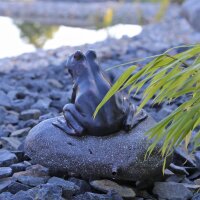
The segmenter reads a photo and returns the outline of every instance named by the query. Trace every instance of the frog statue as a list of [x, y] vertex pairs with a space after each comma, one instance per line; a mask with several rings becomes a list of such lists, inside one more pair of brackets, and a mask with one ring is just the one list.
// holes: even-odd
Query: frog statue
[[102, 70], [97, 61], [97, 57], [95, 51], [89, 50], [85, 54], [80, 51], [77, 51], [69, 57], [70, 58], [65, 62], [65, 66], [68, 70], [74, 82], [72, 95], [71, 98], [71, 103], [66, 104], [63, 109], [64, 118], [58, 118], [52, 122], [53, 125], [59, 128], [69, 135], [80, 136], [84, 135], [103, 136], [111, 134], [121, 130], [129, 131], [141, 121], [147, 117], [146, 113], [142, 111], [136, 115], [136, 108], [131, 102], [129, 98], [121, 91], [112, 96], [110, 100], [102, 107], [95, 118], [93, 118], [93, 114], [96, 108], [106, 94], [112, 86], [108, 77], [106, 73]]

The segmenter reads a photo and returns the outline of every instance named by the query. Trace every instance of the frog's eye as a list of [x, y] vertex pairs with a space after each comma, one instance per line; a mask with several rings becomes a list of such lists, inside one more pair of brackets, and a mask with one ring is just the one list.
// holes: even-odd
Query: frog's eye
[[80, 51], [79, 50], [75, 52], [74, 55], [74, 59], [78, 61], [82, 60], [84, 58], [84, 54]]
[[97, 57], [96, 52], [93, 50], [88, 50], [86, 54], [87, 57], [89, 58], [96, 59]]

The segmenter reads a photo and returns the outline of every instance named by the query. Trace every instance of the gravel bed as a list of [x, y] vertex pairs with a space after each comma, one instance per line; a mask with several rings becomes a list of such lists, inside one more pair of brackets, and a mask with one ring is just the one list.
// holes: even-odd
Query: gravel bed
[[[200, 42], [200, 34], [194, 31], [183, 18], [177, 16], [172, 19], [166, 19], [161, 23], [145, 26], [141, 35], [133, 38], [129, 38], [125, 37], [120, 40], [109, 39], [103, 42], [74, 48], [70, 47], [62, 47], [58, 49], [46, 51], [38, 51], [34, 53], [25, 54], [18, 57], [1, 59], [0, 62], [0, 75], [1, 79], [0, 90], [0, 192], [0, 199], [42, 199], [67, 199], [82, 200], [91, 199], [104, 200], [135, 199], [139, 200], [148, 199], [191, 199], [195, 200], [200, 199], [200, 193], [198, 193], [200, 186], [200, 153], [198, 150], [194, 158], [186, 153], [181, 147], [176, 149], [173, 162], [165, 172], [162, 179], [154, 183], [130, 182], [117, 182], [114, 180], [84, 180], [79, 177], [70, 177], [58, 173], [56, 177], [52, 177], [51, 172], [46, 168], [31, 162], [31, 160], [23, 153], [23, 142], [30, 129], [43, 120], [59, 115], [62, 111], [63, 106], [68, 102], [71, 94], [72, 82], [67, 72], [62, 63], [67, 57], [71, 53], [78, 49], [84, 50], [89, 49], [96, 49], [100, 62], [104, 69], [136, 59], [161, 53], [167, 49], [179, 45], [195, 43]], [[185, 98], [181, 98], [172, 104], [163, 103], [162, 105], [151, 106], [151, 101], [145, 108], [158, 122], [169, 114], [179, 105], [184, 102]], [[117, 77], [128, 65], [123, 66], [125, 67], [116, 68], [110, 71], [114, 76], [112, 77]], [[139, 105], [141, 98], [141, 93], [132, 99], [134, 99], [135, 104]], [[184, 48], [177, 48], [173, 53], [181, 52]], [[139, 64], [142, 68], [146, 61]]]

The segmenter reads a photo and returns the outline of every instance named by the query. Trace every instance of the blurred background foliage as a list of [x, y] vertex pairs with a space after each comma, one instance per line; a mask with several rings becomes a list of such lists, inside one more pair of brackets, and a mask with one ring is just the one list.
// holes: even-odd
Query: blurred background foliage
[[29, 23], [19, 22], [15, 22], [16, 26], [20, 29], [20, 34], [21, 38], [22, 38], [28, 43], [32, 44], [37, 48], [42, 48], [47, 40], [51, 39], [56, 32], [58, 31], [59, 27], [60, 26], [55, 26], [43, 25], [36, 23]]
[[[42, 48], [47, 40], [51, 39], [58, 30], [59, 26], [50, 25], [46, 25], [35, 23], [19, 22], [15, 22], [16, 25], [19, 29], [21, 33], [20, 34], [21, 38], [26, 42], [32, 44], [37, 48]], [[138, 9], [137, 16], [139, 25], [141, 25], [145, 24], [145, 19], [144, 21], [143, 16], [142, 9], [140, 9], [140, 4], [145, 2], [154, 3], [160, 3], [160, 8], [155, 15], [153, 21], [152, 19], [152, 23], [162, 20], [166, 13], [170, 5], [170, 3], [178, 3], [180, 4], [184, 2], [184, 0], [131, 0], [115, 0], [122, 3], [129, 1], [128, 2], [138, 3]], [[112, 8], [104, 8], [106, 9], [104, 17], [100, 19], [98, 16], [94, 16], [96, 29], [105, 28], [110, 26], [113, 25], [113, 17], [115, 14]], [[47, 0], [45, 1], [60, 2], [71, 2], [68, 0]], [[33, 2], [38, 0], [18, 0], [18, 2]], [[14, 0], [6, 0], [9, 1], [13, 1], [14, 3]], [[0, 0], [1, 1], [6, 1], [4, 0]], [[45, 0], [41, 0], [39, 1], [43, 1]], [[109, 36], [109, 31], [108, 34]]]

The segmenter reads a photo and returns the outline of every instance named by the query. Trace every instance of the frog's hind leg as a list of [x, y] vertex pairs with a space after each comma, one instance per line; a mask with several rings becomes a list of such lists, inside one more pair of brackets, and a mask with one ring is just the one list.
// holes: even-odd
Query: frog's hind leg
[[85, 129], [81, 123], [79, 118], [78, 120], [77, 118], [77, 114], [80, 115], [80, 114], [76, 109], [74, 104], [66, 104], [63, 109], [63, 114], [67, 123], [69, 127], [75, 131], [76, 132], [72, 134], [78, 136], [85, 134], [84, 133]]
[[129, 111], [125, 120], [124, 125], [124, 129], [125, 131], [129, 131], [136, 126], [142, 121], [146, 119], [148, 117], [147, 113], [143, 110], [142, 110], [138, 113], [136, 115], [136, 108], [133, 107], [133, 105], [130, 105]]
[[70, 112], [65, 112], [64, 114], [63, 112], [66, 121], [69, 127], [74, 130], [74, 134], [73, 132], [72, 135], [80, 136], [83, 135], [84, 131], [84, 129], [74, 117]]
[[58, 118], [55, 122], [54, 120], [53, 125], [59, 128], [66, 133], [70, 135], [79, 136], [81, 136], [82, 135], [84, 131], [83, 127], [78, 124], [71, 114], [71, 113], [67, 112], [69, 113], [64, 113], [65, 118]]
[[68, 113], [70, 113], [73, 118], [77, 123], [78, 124], [83, 127], [84, 127], [84, 124], [87, 124], [88, 120], [86, 113], [84, 114], [80, 113], [80, 111], [78, 111], [78, 109], [74, 106], [76, 105], [69, 103], [71, 104], [66, 104], [63, 109], [64, 116]]

